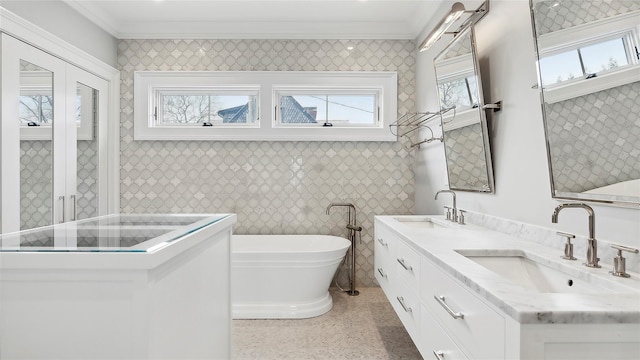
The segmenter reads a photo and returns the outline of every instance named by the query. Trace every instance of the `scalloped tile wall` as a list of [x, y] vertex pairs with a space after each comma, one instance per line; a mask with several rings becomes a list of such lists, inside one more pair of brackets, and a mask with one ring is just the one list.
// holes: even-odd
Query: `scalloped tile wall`
[[[357, 252], [357, 286], [377, 286], [373, 274], [373, 216], [380, 214], [411, 214], [414, 208], [414, 156], [404, 142], [250, 142], [188, 141], [133, 141], [133, 75], [136, 70], [200, 71], [398, 71], [398, 113], [415, 111], [415, 46], [412, 41], [385, 40], [120, 40], [118, 46], [118, 65], [121, 75], [121, 208], [123, 213], [190, 213], [233, 212], [239, 216], [235, 232], [241, 234], [328, 234], [346, 236], [346, 211], [336, 207], [328, 217], [324, 212], [331, 201], [352, 201], [358, 209], [358, 221], [364, 228]], [[342, 286], [346, 286], [345, 270], [340, 277]]]

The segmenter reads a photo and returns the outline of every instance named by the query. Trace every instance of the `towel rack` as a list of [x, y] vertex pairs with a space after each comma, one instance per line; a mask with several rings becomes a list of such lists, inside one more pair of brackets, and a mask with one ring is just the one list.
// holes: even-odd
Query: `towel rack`
[[443, 137], [435, 137], [433, 130], [430, 126], [426, 125], [429, 122], [433, 120], [437, 120], [439, 115], [443, 115], [448, 112], [455, 109], [455, 106], [443, 109], [437, 112], [429, 112], [407, 113], [398, 118], [395, 122], [389, 125], [391, 131], [394, 135], [402, 137], [407, 135], [421, 128], [425, 128], [429, 130], [431, 134], [431, 137], [416, 143], [412, 143], [409, 148], [419, 147], [420, 144], [429, 143], [435, 141], [443, 141]]
[[434, 136], [433, 130], [429, 127], [428, 126], [426, 127], [431, 133], [431, 137], [418, 142], [414, 143], [409, 146], [409, 148], [413, 148], [416, 147], [419, 149], [421, 144], [430, 143], [434, 141], [438, 141], [442, 142], [444, 140], [443, 136], [437, 137]]

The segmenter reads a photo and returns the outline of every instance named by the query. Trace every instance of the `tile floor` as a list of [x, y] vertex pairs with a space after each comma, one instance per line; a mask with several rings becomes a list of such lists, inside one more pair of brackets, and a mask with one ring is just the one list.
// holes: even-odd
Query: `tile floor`
[[360, 296], [351, 297], [332, 288], [331, 292], [334, 303], [333, 309], [324, 315], [309, 319], [283, 320], [233, 320], [233, 359], [296, 359], [300, 360], [313, 359], [422, 359], [418, 351], [380, 288], [359, 288]]

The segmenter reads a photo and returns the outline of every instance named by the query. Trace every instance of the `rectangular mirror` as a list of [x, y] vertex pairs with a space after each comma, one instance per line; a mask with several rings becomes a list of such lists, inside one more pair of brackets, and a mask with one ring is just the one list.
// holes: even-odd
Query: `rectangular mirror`
[[552, 193], [553, 198], [600, 202], [637, 207], [640, 203], [640, 91], [639, 35], [640, 2], [619, 0], [600, 1], [558, 0], [529, 0], [538, 59], [539, 75], [538, 84], [540, 88]]
[[477, 62], [473, 26], [466, 26], [454, 39], [434, 60], [437, 84], [442, 115], [442, 123], [446, 162], [450, 189], [457, 190], [493, 193], [494, 189], [493, 173], [486, 117], [483, 108], [484, 104], [479, 69]]

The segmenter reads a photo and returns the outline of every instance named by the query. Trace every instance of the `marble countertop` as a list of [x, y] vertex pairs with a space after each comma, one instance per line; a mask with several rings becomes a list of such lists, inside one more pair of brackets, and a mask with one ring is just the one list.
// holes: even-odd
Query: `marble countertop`
[[[575, 253], [576, 261], [568, 261], [561, 258], [564, 248], [563, 242], [560, 238], [556, 249], [475, 225], [461, 225], [445, 220], [443, 216], [408, 216], [376, 216], [376, 219], [386, 225], [404, 240], [407, 244], [437, 265], [444, 271], [464, 284], [470, 290], [520, 323], [540, 324], [561, 323], [571, 324], [584, 323], [640, 323], [640, 274], [632, 273], [630, 278], [613, 277], [609, 272], [612, 268], [611, 264], [601, 261], [602, 268], [588, 268], [584, 266], [585, 254]], [[460, 252], [488, 256], [502, 254], [506, 250], [519, 254], [524, 253], [530, 258], [549, 267], [561, 270], [577, 281], [588, 282], [596, 286], [614, 290], [590, 293], [542, 293], [529, 290], [484, 267], [464, 256]], [[419, 220], [427, 218], [434, 224], [439, 225], [432, 228], [413, 226], [396, 219]]]

